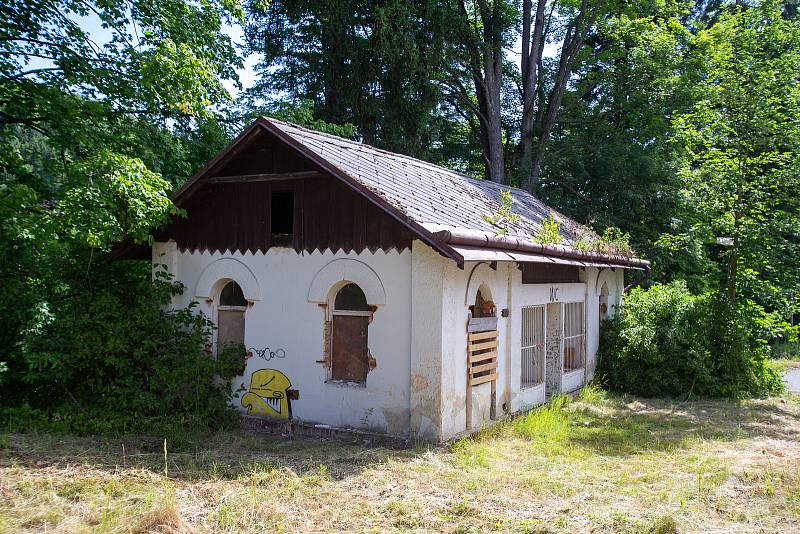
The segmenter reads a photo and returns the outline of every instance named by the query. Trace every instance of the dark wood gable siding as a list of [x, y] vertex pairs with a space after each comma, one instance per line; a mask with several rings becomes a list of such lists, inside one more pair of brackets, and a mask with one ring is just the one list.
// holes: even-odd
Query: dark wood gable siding
[[[271, 246], [286, 246], [285, 243], [271, 243], [270, 210], [272, 191], [294, 191], [294, 239], [291, 245], [297, 251], [325, 250], [355, 252], [410, 248], [413, 237], [409, 230], [368, 200], [332, 176], [320, 174], [310, 178], [246, 183], [202, 184], [180, 204], [187, 213], [187, 218], [175, 221], [160, 238], [173, 238], [182, 250], [211, 251], [266, 252]], [[284, 173], [314, 170], [311, 164], [274, 140], [262, 136], [238, 153], [234, 160], [215, 172], [214, 177], [269, 173]]]
[[522, 284], [561, 283], [580, 283], [580, 271], [579, 267], [571, 265], [535, 263], [521, 263], [520, 267], [522, 271]]

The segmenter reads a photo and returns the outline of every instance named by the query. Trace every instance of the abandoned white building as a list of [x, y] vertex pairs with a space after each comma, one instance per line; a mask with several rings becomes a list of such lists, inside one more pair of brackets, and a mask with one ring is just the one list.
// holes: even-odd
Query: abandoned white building
[[552, 210], [526, 191], [511, 189], [516, 220], [508, 220], [506, 235], [486, 219], [496, 216], [504, 186], [470, 178], [425, 162], [263, 117], [257, 121], [173, 195], [175, 203], [188, 213], [157, 235], [151, 250], [154, 266], [168, 270], [187, 290], [172, 301], [177, 308], [197, 300], [200, 310], [217, 324], [213, 351], [230, 342], [243, 343], [249, 352], [245, 373], [233, 384], [238, 408], [253, 415], [375, 431], [399, 436], [443, 440], [476, 430], [490, 421], [543, 403], [551, 392], [577, 390], [593, 375], [601, 315], [614, 313], [623, 292], [623, 268], [647, 269], [647, 261], [583, 252], [573, 247], [577, 225], [559, 214], [563, 244], [548, 246], [534, 243]]

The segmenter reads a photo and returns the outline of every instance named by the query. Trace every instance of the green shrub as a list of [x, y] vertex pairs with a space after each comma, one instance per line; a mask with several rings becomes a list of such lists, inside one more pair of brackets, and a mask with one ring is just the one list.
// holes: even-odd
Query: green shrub
[[657, 284], [647, 289], [636, 288], [627, 294], [623, 308], [617, 316], [603, 325], [597, 373], [597, 379], [611, 389], [648, 397], [696, 396], [738, 398], [748, 396], [764, 396], [780, 392], [783, 386], [780, 376], [767, 362], [769, 351], [768, 340], [775, 336], [778, 324], [758, 306], [750, 301], [734, 306], [723, 296], [711, 293], [692, 295], [683, 282], [676, 282], [668, 285]]
[[162, 277], [152, 281], [147, 268], [140, 272], [112, 264], [95, 270], [91, 284], [67, 298], [49, 304], [46, 316], [38, 318], [28, 330], [21, 348], [22, 359], [14, 370], [16, 395], [5, 402], [0, 423], [18, 430], [35, 427], [89, 434], [143, 433], [162, 435], [187, 429], [198, 431], [213, 430], [232, 423], [230, 380], [239, 373], [244, 357], [244, 350], [227, 351], [217, 360], [208, 355], [212, 324], [192, 307], [172, 311], [167, 305], [173, 295], [182, 288]]

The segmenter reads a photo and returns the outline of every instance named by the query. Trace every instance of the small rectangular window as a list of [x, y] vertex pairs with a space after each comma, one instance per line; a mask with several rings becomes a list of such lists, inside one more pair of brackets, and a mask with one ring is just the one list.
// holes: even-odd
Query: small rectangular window
[[294, 193], [291, 191], [273, 191], [271, 197], [271, 210], [270, 214], [271, 226], [271, 233], [273, 237], [291, 237], [294, 233]]

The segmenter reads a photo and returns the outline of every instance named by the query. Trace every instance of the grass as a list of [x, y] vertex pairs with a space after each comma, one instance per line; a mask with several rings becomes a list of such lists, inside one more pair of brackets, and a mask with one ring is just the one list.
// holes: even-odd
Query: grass
[[439, 447], [423, 445], [402, 449], [339, 440], [303, 439], [290, 440], [234, 433], [220, 434], [180, 452], [168, 451], [166, 471], [162, 441], [155, 439], [95, 439], [43, 434], [0, 434], [0, 532], [117, 532], [134, 533], [351, 531], [362, 532], [619, 532], [623, 533], [724, 532], [796, 532], [800, 523], [800, 397], [735, 403], [719, 401], [680, 403], [610, 396], [591, 387], [574, 400], [558, 396], [549, 405], [486, 430], [475, 437]]

